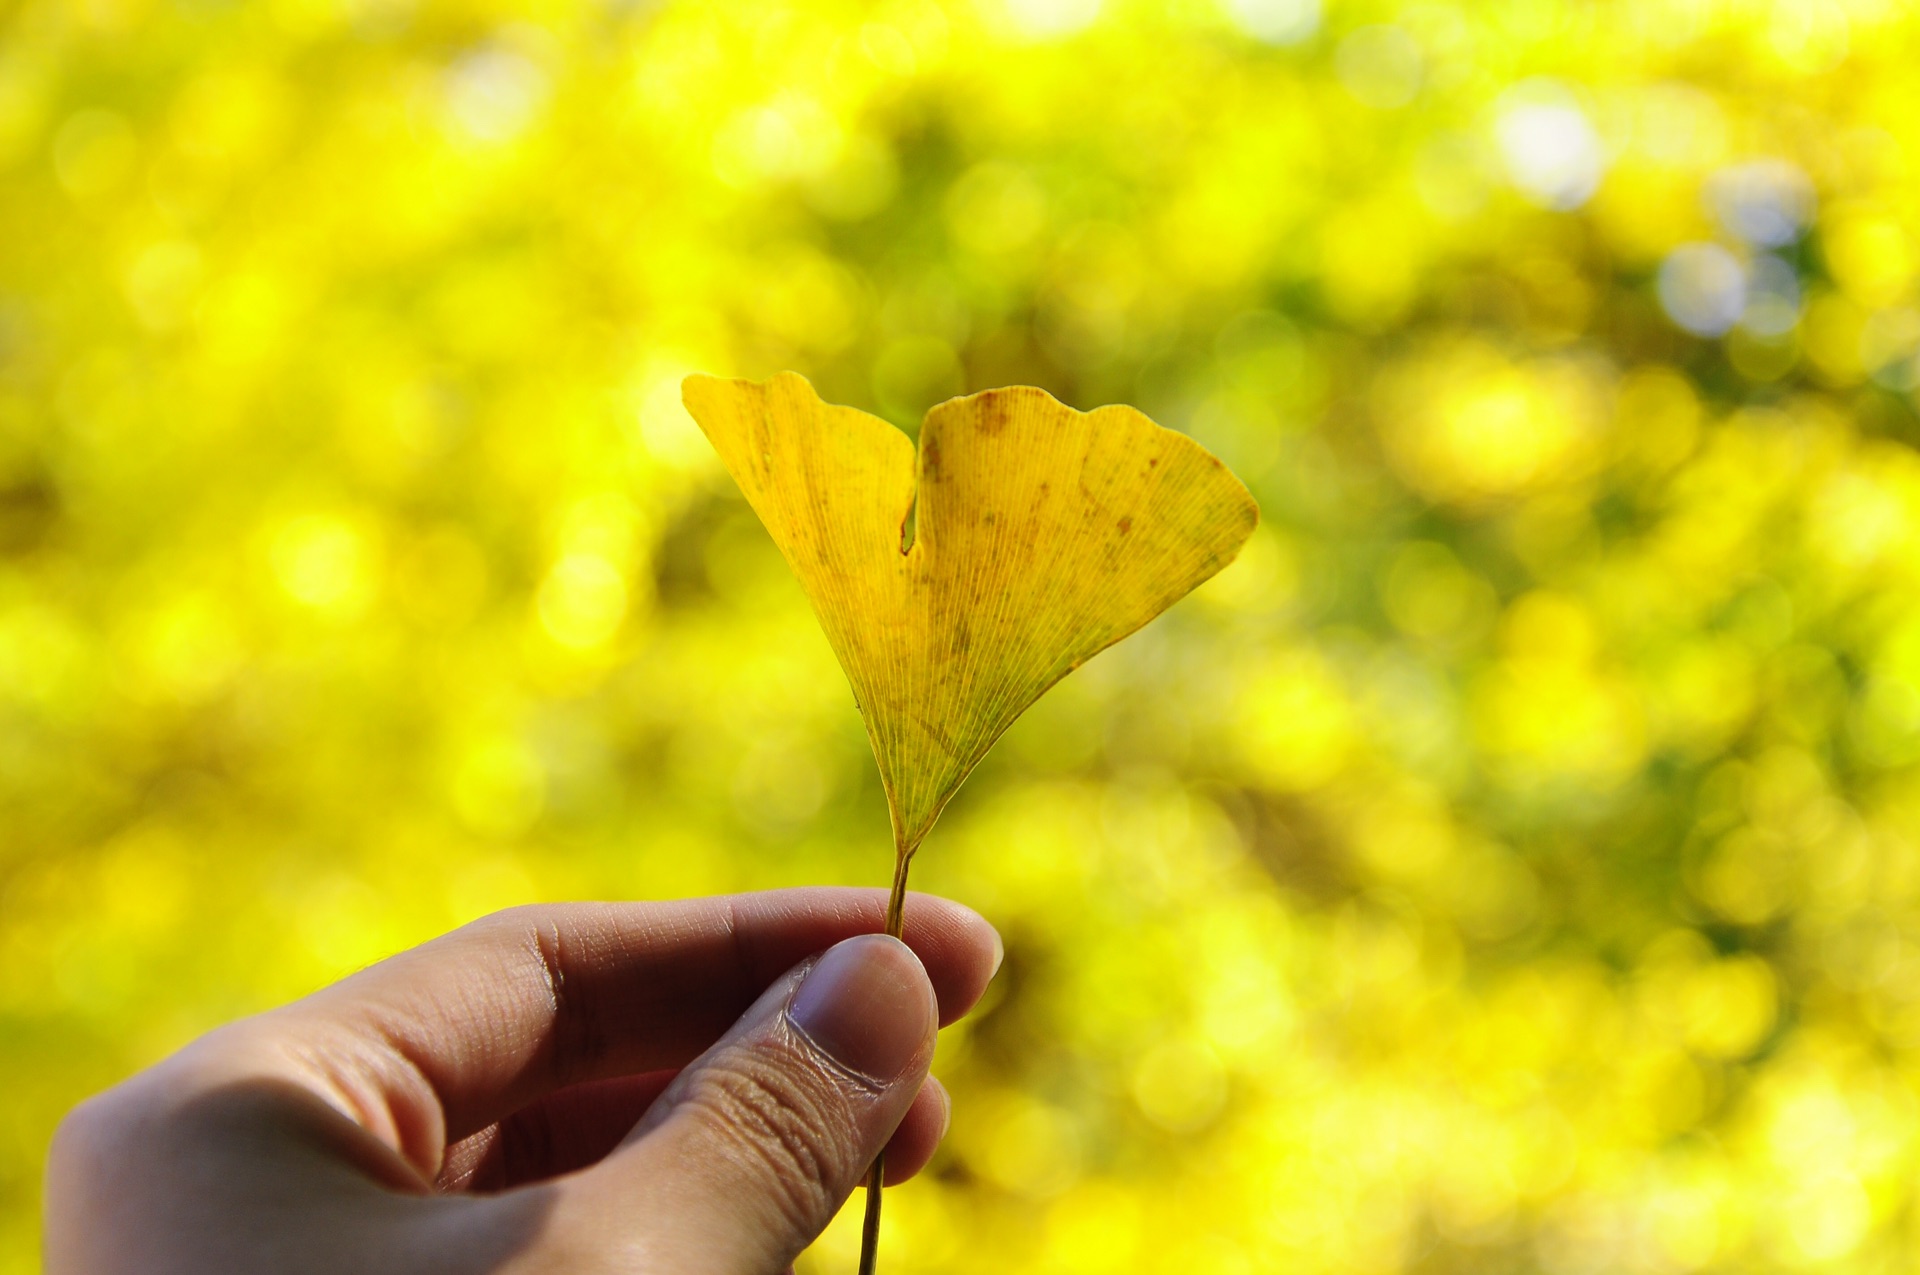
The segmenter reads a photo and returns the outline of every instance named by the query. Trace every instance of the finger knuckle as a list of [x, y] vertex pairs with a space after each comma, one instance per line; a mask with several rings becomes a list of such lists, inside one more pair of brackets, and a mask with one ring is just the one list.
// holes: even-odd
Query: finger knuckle
[[826, 1078], [779, 1071], [750, 1059], [709, 1069], [687, 1099], [746, 1150], [766, 1178], [767, 1194], [784, 1222], [800, 1233], [810, 1234], [824, 1224], [862, 1166], [852, 1164], [860, 1140], [846, 1101]]
[[579, 961], [576, 933], [553, 908], [530, 905], [498, 911], [480, 922], [495, 941], [520, 949], [514, 972], [542, 995], [550, 1005], [551, 1040], [546, 1055], [559, 1066], [555, 1083], [570, 1083], [576, 1076], [594, 1072], [612, 1047], [614, 1034], [603, 1013], [602, 999], [590, 979], [583, 982], [574, 976]]

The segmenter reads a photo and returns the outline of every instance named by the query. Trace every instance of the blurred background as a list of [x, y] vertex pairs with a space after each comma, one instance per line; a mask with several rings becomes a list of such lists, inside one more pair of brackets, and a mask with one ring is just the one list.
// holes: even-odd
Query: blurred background
[[[677, 401], [683, 374], [805, 372], [824, 393], [913, 429], [928, 404], [971, 389], [1034, 382], [1079, 407], [1126, 401], [1213, 447], [1257, 492], [1266, 520], [1235, 567], [1054, 690], [1001, 742], [920, 853], [914, 882], [980, 908], [1009, 938], [993, 998], [940, 1049], [956, 1123], [932, 1172], [889, 1198], [883, 1259], [891, 1272], [1896, 1272], [1920, 1264], [1920, 155], [1920, 19], [1896, 0], [1318, 1], [1150, 0], [0, 0], [0, 1272], [36, 1270], [39, 1164], [63, 1110], [217, 1023], [287, 999], [494, 908], [532, 900], [677, 896], [815, 882], [887, 883], [886, 808], [849, 691], [793, 579]], [[844, 1215], [801, 1271], [851, 1271], [858, 1234]]]

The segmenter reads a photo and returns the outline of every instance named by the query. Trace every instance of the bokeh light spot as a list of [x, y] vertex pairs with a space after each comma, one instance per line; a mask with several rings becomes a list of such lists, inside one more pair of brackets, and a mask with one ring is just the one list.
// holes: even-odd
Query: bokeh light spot
[[189, 243], [168, 240], [148, 248], [138, 257], [128, 273], [126, 284], [128, 298], [140, 322], [156, 332], [175, 330], [189, 315], [203, 272], [203, 258], [198, 249]]
[[1776, 256], [1762, 254], [1749, 263], [1747, 277], [1747, 294], [1739, 325], [1747, 331], [1762, 338], [1783, 338], [1798, 325], [1802, 307], [1802, 298], [1798, 272], [1787, 262]]
[[1846, 1258], [1858, 1248], [1873, 1220], [1871, 1202], [1858, 1179], [1847, 1173], [1830, 1172], [1803, 1183], [1786, 1204], [1784, 1215], [1794, 1248], [1807, 1259], [1817, 1263], [1827, 1263]]
[[1321, 0], [1224, 0], [1228, 15], [1238, 28], [1255, 39], [1268, 44], [1285, 46], [1303, 43], [1318, 31], [1321, 21]]
[[528, 830], [544, 808], [548, 782], [543, 766], [517, 741], [507, 737], [483, 735], [468, 741], [460, 750], [454, 764], [450, 784], [453, 809], [464, 824], [474, 831], [493, 838], [512, 839]]
[[984, 256], [993, 257], [1017, 252], [1032, 244], [1048, 222], [1046, 194], [1032, 176], [1017, 167], [991, 161], [968, 170], [953, 186], [947, 201], [948, 223], [957, 241]]
[[537, 591], [537, 610], [542, 627], [557, 642], [568, 648], [587, 649], [602, 645], [612, 638], [627, 615], [628, 587], [620, 570], [599, 553], [575, 552], [564, 555], [552, 566]]
[[1175, 1040], [1158, 1045], [1141, 1059], [1133, 1073], [1132, 1094], [1143, 1113], [1157, 1125], [1179, 1134], [1205, 1127], [1219, 1113], [1226, 1100], [1226, 1077], [1219, 1058], [1204, 1044]]
[[1572, 94], [1557, 81], [1531, 80], [1510, 90], [1499, 101], [1494, 132], [1512, 182], [1525, 197], [1551, 210], [1568, 211], [1587, 203], [1599, 186], [1606, 162], [1602, 144], [1592, 122]]
[[271, 537], [269, 551], [274, 572], [282, 588], [294, 600], [317, 611], [341, 615], [357, 614], [369, 601], [374, 583], [372, 551], [364, 531], [345, 518], [331, 515], [305, 515], [282, 525]]
[[463, 55], [447, 71], [445, 91], [448, 112], [461, 135], [479, 145], [496, 146], [514, 141], [535, 123], [550, 94], [547, 76], [530, 57], [506, 47], [488, 47]]
[[1100, 17], [1104, 0], [1002, 0], [1013, 26], [1025, 36], [1040, 39], [1053, 39], [1071, 35], [1087, 29]]
[[1080, 1137], [1069, 1116], [1058, 1108], [1030, 1099], [1007, 1096], [986, 1131], [986, 1147], [981, 1168], [994, 1181], [1008, 1190], [1030, 1198], [1043, 1199], [1056, 1196], [1071, 1186], [1081, 1173], [1082, 1157]]
[[1678, 326], [1697, 336], [1711, 337], [1723, 335], [1740, 319], [1747, 306], [1747, 281], [1740, 262], [1727, 250], [1715, 244], [1696, 243], [1679, 246], [1663, 261], [1656, 284], [1663, 309]]
[[1376, 109], [1395, 109], [1411, 103], [1420, 91], [1424, 64], [1419, 44], [1403, 27], [1387, 24], [1358, 27], [1343, 38], [1336, 52], [1336, 67], [1343, 86], [1360, 102]]
[[1853, 208], [1837, 214], [1821, 231], [1822, 251], [1834, 277], [1852, 298], [1867, 307], [1881, 307], [1903, 301], [1920, 265], [1907, 229], [1898, 222], [1875, 210]]
[[1799, 168], [1783, 160], [1758, 160], [1720, 170], [1711, 177], [1707, 186], [1708, 200], [1723, 228], [1755, 248], [1779, 249], [1797, 240], [1813, 213], [1814, 199], [1811, 182]]

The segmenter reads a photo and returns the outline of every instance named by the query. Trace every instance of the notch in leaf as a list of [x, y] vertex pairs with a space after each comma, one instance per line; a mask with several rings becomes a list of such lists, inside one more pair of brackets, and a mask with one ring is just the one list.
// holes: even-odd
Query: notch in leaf
[[[797, 575], [853, 688], [888, 796], [897, 856], [887, 931], [898, 936], [908, 863], [945, 805], [999, 736], [1048, 688], [1097, 652], [1129, 635], [1232, 561], [1258, 522], [1258, 509], [1246, 488], [1199, 444], [1122, 405], [1077, 412], [1038, 388], [1010, 386], [944, 402], [928, 412], [918, 446], [887, 422], [852, 408], [825, 404], [803, 377], [785, 372], [764, 383], [693, 376], [683, 384], [683, 400]], [[868, 1226], [861, 1271], [871, 1272], [881, 1166], [869, 1178]]]

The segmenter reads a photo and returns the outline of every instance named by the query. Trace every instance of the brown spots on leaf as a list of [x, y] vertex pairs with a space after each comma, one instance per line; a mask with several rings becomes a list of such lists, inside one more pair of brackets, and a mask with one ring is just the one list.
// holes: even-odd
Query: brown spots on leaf
[[922, 450], [922, 471], [925, 478], [936, 481], [940, 478], [941, 455], [938, 440], [928, 439]]
[[981, 435], [991, 437], [1002, 433], [1010, 418], [1010, 410], [1007, 396], [1001, 393], [990, 392], [982, 396], [981, 409], [976, 418], [976, 429]]
[[1132, 524], [1132, 520], [1130, 516], [1124, 516], [1118, 520], [1116, 525], [1120, 533], [1124, 535], [1130, 533]]
[[1155, 456], [1149, 458], [1148, 463], [1150, 469], [1157, 467], [1159, 458]]

